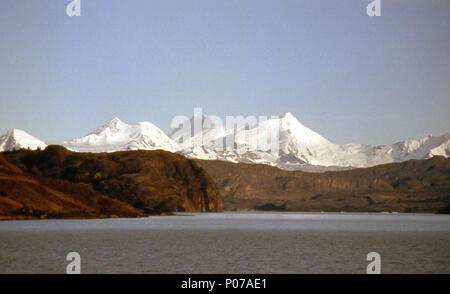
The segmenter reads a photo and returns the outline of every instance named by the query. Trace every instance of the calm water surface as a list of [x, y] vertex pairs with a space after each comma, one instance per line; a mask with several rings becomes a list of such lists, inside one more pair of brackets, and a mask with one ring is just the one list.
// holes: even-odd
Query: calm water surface
[[65, 220], [7, 221], [0, 222], [0, 273], [65, 273], [67, 263], [65, 259], [67, 254], [72, 251], [80, 252], [82, 273], [366, 273], [366, 255], [373, 250], [381, 255], [381, 272], [386, 273], [450, 273], [450, 215], [414, 214], [297, 213], [246, 212], [242, 213], [223, 213], [205, 213], [130, 219]]

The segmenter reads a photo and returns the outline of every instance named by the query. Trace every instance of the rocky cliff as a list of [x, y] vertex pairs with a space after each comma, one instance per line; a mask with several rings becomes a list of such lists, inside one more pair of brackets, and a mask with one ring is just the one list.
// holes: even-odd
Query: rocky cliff
[[225, 210], [275, 210], [298, 211], [343, 211], [374, 212], [387, 211], [410, 212], [438, 212], [447, 210], [450, 203], [450, 159], [437, 156], [427, 160], [412, 160], [404, 162], [381, 165], [375, 167], [336, 172], [316, 173], [310, 173], [298, 171], [287, 171], [265, 165], [237, 164], [220, 161], [210, 161], [198, 160], [199, 165], [206, 169], [217, 184], [223, 197]]
[[[217, 187], [208, 174], [193, 161], [172, 153], [158, 150], [154, 151], [129, 151], [109, 153], [80, 153], [72, 152], [60, 146], [48, 146], [44, 151], [32, 151], [24, 150], [3, 153], [3, 166], [9, 165], [17, 171], [39, 181], [42, 186], [52, 188], [58, 180], [67, 185], [73, 185], [70, 189], [73, 196], [78, 195], [78, 187], [83, 187], [96, 195], [100, 195], [105, 199], [128, 205], [137, 214], [156, 214], [182, 211], [193, 212], [211, 212], [222, 211], [222, 204], [220, 195]], [[19, 196], [11, 192], [11, 187], [5, 183], [7, 171], [5, 167], [1, 187], [2, 193], [8, 195], [8, 201], [24, 201], [25, 195]], [[24, 184], [23, 182], [14, 186], [19, 190]], [[28, 191], [26, 195], [34, 195], [36, 191]], [[50, 194], [41, 193], [43, 197]]]

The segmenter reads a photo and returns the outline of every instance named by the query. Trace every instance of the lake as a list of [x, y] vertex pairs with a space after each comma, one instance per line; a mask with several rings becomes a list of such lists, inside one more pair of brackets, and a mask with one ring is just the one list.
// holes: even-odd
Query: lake
[[368, 252], [378, 252], [381, 257], [381, 273], [450, 273], [450, 215], [413, 214], [349, 213], [241, 212], [220, 213], [186, 213], [173, 216], [154, 216], [146, 218], [132, 219], [54, 220], [0, 221], [0, 273], [66, 273], [66, 255], [73, 250], [81, 255], [81, 273], [303, 273], [366, 273]]

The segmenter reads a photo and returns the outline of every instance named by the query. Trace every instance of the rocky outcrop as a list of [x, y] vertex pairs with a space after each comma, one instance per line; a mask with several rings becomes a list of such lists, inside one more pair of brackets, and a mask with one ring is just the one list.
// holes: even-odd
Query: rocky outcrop
[[343, 211], [374, 212], [387, 211], [410, 212], [436, 212], [443, 211], [450, 203], [450, 159], [437, 156], [427, 160], [412, 160], [400, 163], [387, 164], [369, 168], [335, 172], [317, 173], [310, 173], [298, 171], [287, 171], [265, 165], [237, 164], [220, 161], [208, 161], [198, 160], [199, 165], [206, 169], [217, 184], [223, 197], [225, 210], [276, 210], [299, 211]]
[[146, 214], [154, 214], [184, 211], [191, 212], [213, 212], [222, 211], [222, 204], [220, 195], [217, 187], [208, 174], [193, 161], [176, 154], [161, 150], [151, 151], [128, 151], [109, 153], [82, 153], [72, 152], [60, 146], [48, 146], [44, 151], [30, 151], [24, 150], [4, 153], [3, 155], [7, 162], [17, 167], [24, 173], [50, 181], [59, 180], [70, 183], [83, 185], [95, 192], [107, 197], [130, 205], [135, 209]]
[[57, 179], [52, 179], [40, 176], [35, 176], [23, 171], [15, 165], [7, 161], [0, 152], [0, 219], [68, 218], [94, 218], [117, 217], [137, 217], [145, 215], [142, 210], [135, 208], [131, 205], [121, 201], [110, 198], [93, 190], [91, 186], [83, 183], [72, 183], [68, 181]]

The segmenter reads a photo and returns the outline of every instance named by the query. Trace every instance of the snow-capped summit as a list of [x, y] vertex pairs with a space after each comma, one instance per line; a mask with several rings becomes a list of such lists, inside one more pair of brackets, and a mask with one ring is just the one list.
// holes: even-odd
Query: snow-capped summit
[[199, 144], [206, 145], [211, 144], [215, 139], [220, 138], [229, 134], [231, 130], [227, 129], [223, 124], [221, 119], [219, 117], [202, 115], [200, 116], [195, 115], [184, 122], [169, 135], [173, 140], [181, 144], [182, 147], [189, 148], [196, 142], [200, 140]]
[[308, 164], [317, 165], [322, 165], [328, 153], [338, 148], [338, 146], [330, 142], [322, 136], [301, 124], [289, 111], [280, 117], [274, 117], [260, 122], [252, 126], [242, 127], [233, 131], [234, 150], [226, 150], [222, 155], [225, 159], [237, 162], [260, 163], [268, 164], [285, 168], [286, 166], [295, 165], [295, 166]]
[[40, 149], [44, 149], [48, 146], [44, 142], [37, 138], [32, 136], [26, 132], [22, 130], [13, 128], [6, 133], [0, 137], [0, 151], [9, 151], [16, 150], [24, 148], [25, 149], [29, 149], [33, 150]]
[[331, 142], [303, 125], [290, 113], [287, 113], [280, 118], [280, 160], [279, 165], [286, 166], [283, 157], [288, 158], [300, 159], [310, 165], [352, 167], [368, 167], [386, 163], [397, 162], [413, 159], [426, 159], [436, 155], [440, 155], [448, 157], [450, 154], [450, 133], [437, 137], [429, 136], [419, 139], [400, 142], [391, 145], [371, 146], [360, 144], [353, 144], [339, 145]]
[[106, 124], [96, 129], [92, 132], [85, 136], [64, 142], [63, 145], [71, 150], [83, 152], [110, 152], [124, 150], [135, 150], [139, 149], [150, 150], [160, 149], [174, 152], [178, 149], [175, 144], [164, 132], [154, 125], [149, 122], [141, 122], [136, 125], [128, 125], [116, 117]]
[[102, 132], [100, 131], [110, 128], [108, 129], [115, 130], [119, 130], [119, 129], [124, 127], [126, 124], [117, 117], [114, 117], [110, 122], [104, 125], [97, 129], [93, 131], [96, 132]]
[[384, 163], [395, 162], [399, 162], [414, 159], [427, 159], [436, 156], [442, 156], [446, 157], [450, 156], [450, 132], [441, 136], [428, 136], [418, 139], [409, 140], [400, 142], [390, 145], [380, 146], [374, 147], [375, 151], [375, 154], [368, 165], [371, 166]]
[[179, 145], [179, 153], [192, 158], [207, 159], [221, 159], [221, 158], [216, 149], [221, 145], [216, 141], [223, 138], [232, 133], [232, 129], [227, 129], [220, 118], [216, 116], [209, 116], [201, 114], [202, 115], [195, 115], [188, 120], [184, 121], [180, 126], [172, 131], [169, 137]]
[[[411, 159], [425, 159], [437, 155], [450, 156], [450, 133], [437, 137], [428, 136], [421, 139], [401, 142], [390, 145], [372, 146], [357, 144], [337, 145], [300, 123], [291, 113], [287, 112], [282, 116], [271, 118], [249, 126], [231, 129], [218, 124], [210, 128], [203, 127], [203, 132], [192, 132], [192, 139], [181, 145], [181, 153], [192, 158], [225, 160], [234, 162], [261, 163], [277, 166], [286, 169], [300, 169], [306, 165], [310, 165], [330, 167], [366, 167], [393, 162], [398, 162]], [[201, 134], [203, 138], [203, 144], [195, 146], [194, 142]], [[172, 136], [175, 140], [180, 137]]]
[[278, 124], [280, 124], [280, 129], [283, 133], [281, 137], [286, 139], [290, 137], [300, 143], [306, 144], [311, 146], [315, 145], [326, 144], [331, 143], [323, 137], [317, 133], [308, 128], [303, 125], [289, 112], [288, 112], [279, 118]]
[[[252, 123], [245, 124], [245, 118], [242, 125], [231, 128], [226, 128], [218, 121], [206, 116], [202, 118], [203, 124], [202, 132], [194, 131], [192, 126], [195, 116], [186, 124], [191, 127], [184, 128], [184, 133], [179, 129], [172, 133], [171, 138], [178, 141], [182, 135], [194, 134], [191, 138], [184, 141], [181, 145], [181, 153], [192, 158], [228, 160], [234, 162], [263, 163], [272, 165], [297, 164], [303, 164], [314, 162], [314, 157], [328, 151], [330, 147], [337, 148], [336, 146], [318, 134], [301, 124], [292, 114], [288, 112], [280, 117], [276, 117]], [[195, 144], [201, 134], [203, 145]], [[207, 123], [208, 119], [214, 123]]]

